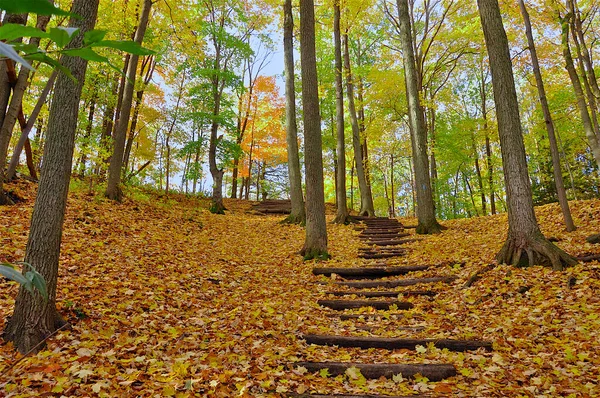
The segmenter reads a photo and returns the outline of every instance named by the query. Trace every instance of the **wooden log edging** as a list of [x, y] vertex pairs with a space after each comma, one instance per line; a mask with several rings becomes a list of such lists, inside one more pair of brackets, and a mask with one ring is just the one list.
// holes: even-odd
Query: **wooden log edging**
[[370, 307], [379, 310], [388, 310], [391, 306], [396, 305], [398, 310], [405, 310], [414, 308], [414, 304], [409, 302], [395, 301], [380, 301], [358, 300], [318, 300], [317, 303], [321, 306], [336, 310], [356, 309], [361, 308]]
[[390, 280], [386, 281], [367, 281], [345, 282], [335, 282], [336, 285], [345, 286], [353, 288], [378, 288], [382, 287], [387, 288], [392, 288], [406, 286], [410, 286], [419, 284], [424, 283], [451, 282], [458, 278], [451, 276], [438, 276], [436, 277], [413, 279]]
[[337, 394], [330, 395], [316, 394], [293, 394], [291, 395], [286, 395], [286, 397], [293, 398], [431, 398], [431, 395], [420, 395], [400, 396], [378, 395], [366, 394], [368, 395], [351, 395], [341, 394], [343, 395]]
[[331, 274], [336, 274], [343, 277], [351, 276], [352, 277], [383, 277], [388, 276], [403, 275], [411, 272], [425, 270], [430, 267], [426, 265], [421, 265], [417, 266], [409, 266], [387, 267], [362, 267], [354, 268], [332, 267], [317, 267], [313, 268], [313, 275], [320, 275], [331, 276]]
[[351, 363], [329, 362], [298, 362], [291, 364], [295, 367], [304, 367], [309, 373], [314, 373], [326, 368], [331, 376], [335, 376], [345, 374], [346, 370], [353, 367], [358, 368], [363, 376], [367, 379], [377, 379], [381, 377], [390, 378], [399, 374], [406, 378], [412, 378], [419, 374], [427, 378], [431, 381], [440, 381], [457, 375], [456, 368], [450, 364], [371, 364]]
[[353, 295], [372, 298], [379, 297], [397, 297], [401, 294], [405, 296], [425, 296], [432, 297], [437, 295], [438, 291], [426, 290], [418, 290], [396, 291], [371, 291], [352, 290], [348, 291], [328, 291], [324, 293], [335, 296], [342, 296]]
[[475, 350], [482, 348], [487, 351], [492, 351], [492, 342], [487, 341], [471, 340], [437, 339], [415, 339], [393, 338], [374, 337], [352, 336], [318, 335], [310, 334], [302, 336], [307, 344], [344, 347], [352, 347], [365, 349], [372, 348], [377, 348], [390, 350], [401, 349], [415, 350], [417, 345], [426, 346], [431, 343], [437, 348], [457, 352], [461, 352]]

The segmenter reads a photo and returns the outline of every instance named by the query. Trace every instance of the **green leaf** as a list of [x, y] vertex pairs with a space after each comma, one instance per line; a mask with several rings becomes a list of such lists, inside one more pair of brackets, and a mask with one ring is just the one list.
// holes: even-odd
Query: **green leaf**
[[30, 283], [22, 273], [16, 270], [11, 266], [8, 264], [0, 264], [0, 274], [9, 279], [13, 281], [17, 282], [22, 285], [26, 285]]
[[17, 24], [6, 24], [0, 27], [0, 40], [4, 40], [9, 41], [19, 38], [24, 37], [34, 37], [45, 38], [49, 37], [48, 33], [34, 27]]
[[58, 61], [52, 58], [41, 52], [37, 52], [27, 56], [28, 59], [35, 60], [44, 63], [53, 67], [61, 71], [68, 77], [74, 81], [76, 81], [75, 77], [74, 77], [69, 69], [65, 67]]
[[11, 45], [7, 44], [3, 42], [0, 42], [0, 56], [3, 56], [23, 65], [26, 69], [34, 70], [27, 62], [27, 61], [20, 56]]
[[46, 284], [44, 279], [36, 270], [31, 267], [30, 271], [27, 272], [27, 275], [32, 274], [33, 276], [31, 280], [33, 285], [44, 299], [46, 302], [48, 299], [48, 293]]
[[155, 53], [154, 51], [148, 49], [143, 47], [139, 44], [133, 41], [122, 41], [108, 40], [104, 40], [93, 44], [93, 47], [99, 47], [112, 48], [120, 50], [129, 53], [137, 55], [151, 55]]
[[34, 13], [40, 15], [59, 15], [68, 16], [73, 14], [56, 7], [46, 0], [0, 0], [0, 10], [4, 10], [9, 13], [17, 14], [30, 13]]
[[108, 63], [109, 59], [97, 53], [88, 47], [83, 47], [85, 48], [71, 49], [63, 51], [63, 55], [64, 54], [72, 56], [77, 56], [89, 61]]
[[91, 31], [87, 31], [84, 35], [84, 45], [88, 45], [95, 44], [103, 40], [107, 32], [103, 30], [89, 30]]
[[78, 29], [74, 30], [71, 28], [62, 28], [50, 28], [48, 32], [49, 32], [49, 36], [52, 41], [54, 41], [59, 48], [64, 48], [72, 39], [75, 33]]

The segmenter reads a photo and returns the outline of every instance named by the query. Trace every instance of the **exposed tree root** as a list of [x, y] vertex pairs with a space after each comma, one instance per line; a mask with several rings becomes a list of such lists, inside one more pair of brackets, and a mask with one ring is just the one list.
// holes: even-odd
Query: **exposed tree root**
[[419, 223], [416, 228], [416, 234], [438, 234], [440, 233], [447, 228], [438, 223], [435, 219], [432, 223], [428, 224]]
[[281, 224], [296, 224], [302, 226], [306, 225], [306, 220], [303, 216], [291, 213], [291, 214], [281, 221]]
[[0, 192], [0, 205], [13, 205], [16, 203], [4, 192]]
[[511, 265], [519, 267], [525, 267], [537, 265], [550, 266], [555, 270], [561, 271], [568, 266], [577, 264], [577, 260], [553, 244], [541, 234], [535, 237], [509, 237], [496, 257], [498, 263]]
[[349, 214], [347, 213], [343, 213], [341, 214], [336, 214], [336, 216], [334, 220], [333, 219], [332, 224], [341, 224], [346, 225], [350, 223], [351, 222], [351, 218]]
[[315, 248], [311, 248], [309, 249], [305, 247], [300, 251], [300, 253], [305, 261], [314, 259], [321, 260], [329, 260], [331, 257], [326, 250]]
[[225, 211], [226, 209], [222, 201], [217, 201], [213, 200], [209, 209], [210, 212], [214, 214], [221, 214], [221, 215], [225, 214]]
[[106, 197], [111, 200], [118, 201], [116, 202], [121, 202], [123, 198], [123, 192], [120, 186], [117, 186], [115, 190], [107, 190], [105, 193], [105, 197]]

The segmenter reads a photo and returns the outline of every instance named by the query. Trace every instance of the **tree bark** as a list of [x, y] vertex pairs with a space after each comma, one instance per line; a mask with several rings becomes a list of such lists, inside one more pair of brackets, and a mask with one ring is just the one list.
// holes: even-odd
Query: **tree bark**
[[352, 127], [353, 137], [354, 158], [356, 170], [355, 170], [358, 180], [361, 199], [361, 207], [359, 213], [362, 216], [375, 216], [373, 200], [370, 188], [368, 184], [365, 168], [363, 150], [361, 143], [360, 129], [356, 109], [354, 97], [354, 87], [351, 69], [348, 38], [348, 34], [346, 31], [342, 38], [342, 43], [344, 50], [344, 67], [346, 75], [346, 93], [348, 101], [348, 108]]
[[[118, 123], [113, 138], [113, 151], [110, 163], [107, 187], [105, 194], [109, 199], [118, 201], [122, 200], [123, 194], [120, 186], [126, 137], [132, 105], [139, 55], [131, 54], [129, 61], [127, 72], [127, 79], [125, 85]], [[148, 23], [153, 0], [144, 0], [144, 2], [134, 41], [139, 44], [142, 43]]]
[[[79, 103], [86, 72], [87, 62], [81, 58], [66, 56], [61, 57], [61, 64], [70, 70], [75, 78], [76, 82], [62, 73], [58, 76], [48, 123], [47, 142], [44, 149], [44, 160], [38, 192], [34, 206], [25, 258], [26, 262], [33, 265], [46, 281], [49, 297], [47, 302], [37, 293], [31, 294], [21, 287], [15, 302], [15, 309], [5, 328], [4, 336], [7, 341], [12, 341], [19, 352], [26, 353], [32, 349], [39, 350], [43, 348], [42, 342], [48, 335], [64, 325], [64, 321], [56, 310], [57, 277], [63, 224], [70, 177]], [[71, 19], [70, 26], [81, 29], [68, 47], [74, 48], [79, 47], [83, 44], [83, 35], [94, 27], [97, 15], [98, 0], [75, 0], [71, 12], [81, 18]]]
[[576, 260], [547, 240], [540, 231], [534, 211], [530, 181], [528, 172], [517, 98], [507, 37], [502, 22], [498, 0], [478, 0], [478, 6], [492, 73], [492, 79], [500, 140], [506, 189], [509, 228], [507, 240], [495, 259], [499, 262], [522, 266], [550, 265], [556, 270], [562, 270], [565, 265], [575, 264]]
[[49, 93], [54, 85], [54, 82], [58, 74], [58, 71], [54, 71], [47, 82], [26, 124], [22, 129], [21, 135], [16, 145], [8, 167], [7, 176], [7, 180], [13, 179], [16, 173], [16, 169], [18, 165], [20, 156], [24, 146], [25, 146], [28, 139], [29, 134], [32, 129], [47, 98]]
[[570, 232], [576, 230], [571, 214], [566, 194], [560, 163], [560, 156], [555, 133], [555, 129], [551, 113], [550, 112], [540, 68], [532, 32], [530, 18], [524, 0], [519, 0], [519, 4], [525, 25], [528, 44], [532, 60], [533, 70], [535, 77], [540, 103], [542, 108], [550, 146], [554, 177], [557, 194], [567, 231]]
[[419, 234], [431, 234], [441, 232], [441, 227], [435, 217], [435, 210], [432, 193], [428, 162], [426, 129], [422, 109], [420, 103], [414, 54], [412, 42], [412, 37], [408, 4], [408, 0], [397, 0], [398, 11], [400, 26], [400, 35], [402, 47], [409, 112], [409, 118], [411, 129], [411, 138], [415, 175], [415, 180], [417, 200], [417, 211], [418, 225], [415, 231]]
[[330, 257], [327, 251], [327, 234], [325, 212], [322, 151], [321, 122], [318, 92], [318, 83], [316, 63], [315, 36], [314, 0], [303, 0], [300, 4], [301, 64], [303, 113], [305, 142], [305, 173], [306, 195], [306, 230], [305, 243], [301, 253], [305, 259], [326, 259]]
[[335, 68], [336, 109], [336, 205], [337, 209], [334, 223], [346, 224], [349, 214], [347, 206], [346, 187], [346, 168], [344, 118], [343, 90], [342, 67], [341, 33], [340, 26], [340, 1], [336, 0], [334, 6], [334, 46]]
[[286, 134], [288, 161], [288, 168], [290, 187], [291, 212], [286, 221], [293, 223], [304, 224], [306, 221], [306, 215], [302, 187], [302, 180], [299, 156], [296, 116], [296, 110], [294, 61], [293, 52], [293, 24], [292, 4], [291, 0], [285, 0], [284, 7], [284, 56], [285, 78], [286, 112]]
[[576, 70], [574, 64], [569, 43], [569, 21], [570, 15], [568, 15], [563, 18], [559, 16], [562, 29], [562, 46], [563, 56], [565, 60], [565, 67], [568, 73], [577, 99], [577, 103], [580, 113], [583, 125], [584, 131], [590, 147], [598, 169], [600, 173], [600, 143], [595, 133], [588, 109], [586, 99]]

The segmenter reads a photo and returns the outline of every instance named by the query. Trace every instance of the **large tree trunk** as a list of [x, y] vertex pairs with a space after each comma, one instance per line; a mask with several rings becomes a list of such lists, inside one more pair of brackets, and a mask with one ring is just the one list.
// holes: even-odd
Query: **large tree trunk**
[[[113, 151], [110, 163], [108, 180], [105, 194], [109, 199], [121, 201], [123, 194], [120, 186], [126, 137], [131, 112], [139, 55], [131, 54], [127, 71], [127, 79], [125, 85], [122, 104], [116, 129], [113, 138]], [[150, 12], [152, 5], [152, 0], [144, 0], [143, 8], [135, 35], [134, 42], [141, 44], [143, 40], [149, 20]]]
[[334, 38], [335, 72], [336, 104], [336, 200], [337, 212], [333, 223], [346, 223], [349, 215], [347, 206], [346, 187], [346, 162], [345, 149], [344, 116], [342, 67], [341, 33], [340, 26], [340, 7], [339, 0], [336, 0], [334, 6]]
[[563, 56], [565, 60], [565, 67], [568, 73], [577, 99], [577, 103], [582, 120], [584, 131], [598, 168], [600, 172], [600, 143], [594, 129], [587, 106], [585, 95], [578, 75], [574, 65], [569, 43], [569, 21], [570, 15], [568, 15], [564, 18], [560, 18], [562, 30], [562, 46]]
[[408, 105], [409, 103], [409, 119], [411, 127], [411, 139], [414, 165], [417, 200], [417, 211], [418, 225], [415, 231], [420, 234], [440, 233], [441, 228], [436, 219], [428, 163], [426, 130], [424, 117], [420, 103], [413, 47], [409, 12], [408, 7], [408, 0], [397, 0], [404, 65]]
[[531, 54], [533, 69], [539, 96], [540, 104], [542, 108], [550, 145], [555, 184], [558, 198], [562, 211], [567, 231], [573, 231], [576, 229], [572, 218], [565, 190], [560, 162], [560, 156], [556, 139], [554, 125], [547, 100], [534, 41], [531, 26], [530, 17], [523, 0], [519, 0], [519, 4], [526, 28], [526, 33], [528, 41], [528, 46]]
[[303, 0], [300, 5], [301, 64], [303, 113], [305, 141], [305, 170], [306, 192], [306, 234], [305, 243], [301, 252], [306, 260], [315, 258], [324, 259], [328, 258], [327, 247], [327, 234], [325, 212], [321, 130], [321, 120], [319, 107], [318, 84], [316, 62], [314, 4], [314, 0]]
[[292, 4], [291, 0], [285, 0], [284, 7], [284, 56], [285, 78], [286, 112], [286, 134], [288, 161], [288, 168], [290, 184], [291, 214], [285, 219], [289, 222], [303, 224], [306, 222], [306, 215], [302, 187], [302, 179], [300, 165], [297, 133], [294, 72], [293, 43], [293, 23]]
[[506, 189], [509, 228], [507, 240], [496, 258], [498, 262], [522, 266], [533, 265], [550, 265], [557, 270], [562, 270], [565, 265], [575, 264], [576, 260], [547, 240], [540, 231], [534, 211], [531, 187], [528, 172], [517, 98], [508, 43], [497, 0], [478, 0], [478, 6], [492, 73], [492, 79], [500, 140]]
[[[25, 258], [26, 262], [33, 265], [44, 278], [47, 285], [49, 298], [46, 302], [38, 292], [31, 294], [21, 287], [15, 303], [15, 310], [6, 325], [4, 336], [7, 341], [12, 341], [19, 352], [26, 353], [32, 349], [39, 350], [43, 348], [43, 341], [65, 323], [56, 310], [57, 277], [63, 224], [71, 169], [79, 103], [87, 65], [87, 61], [77, 57], [63, 56], [60, 63], [71, 71], [76, 81], [63, 74], [59, 75], [50, 111], [47, 139], [44, 151], [44, 160], [38, 192], [34, 207]], [[69, 46], [75, 48], [82, 45], [84, 33], [92, 29], [96, 20], [99, 0], [74, 0], [72, 13], [81, 17], [72, 19], [69, 26], [81, 29]]]
[[348, 100], [348, 107], [351, 123], [353, 135], [354, 160], [355, 160], [356, 173], [358, 180], [361, 199], [361, 207], [359, 213], [362, 216], [375, 216], [373, 200], [370, 188], [367, 179], [365, 168], [363, 150], [361, 142], [360, 130], [354, 97], [354, 87], [351, 69], [349, 50], [348, 36], [347, 31], [342, 38], [342, 42], [344, 50], [344, 66], [346, 77], [346, 93]]

